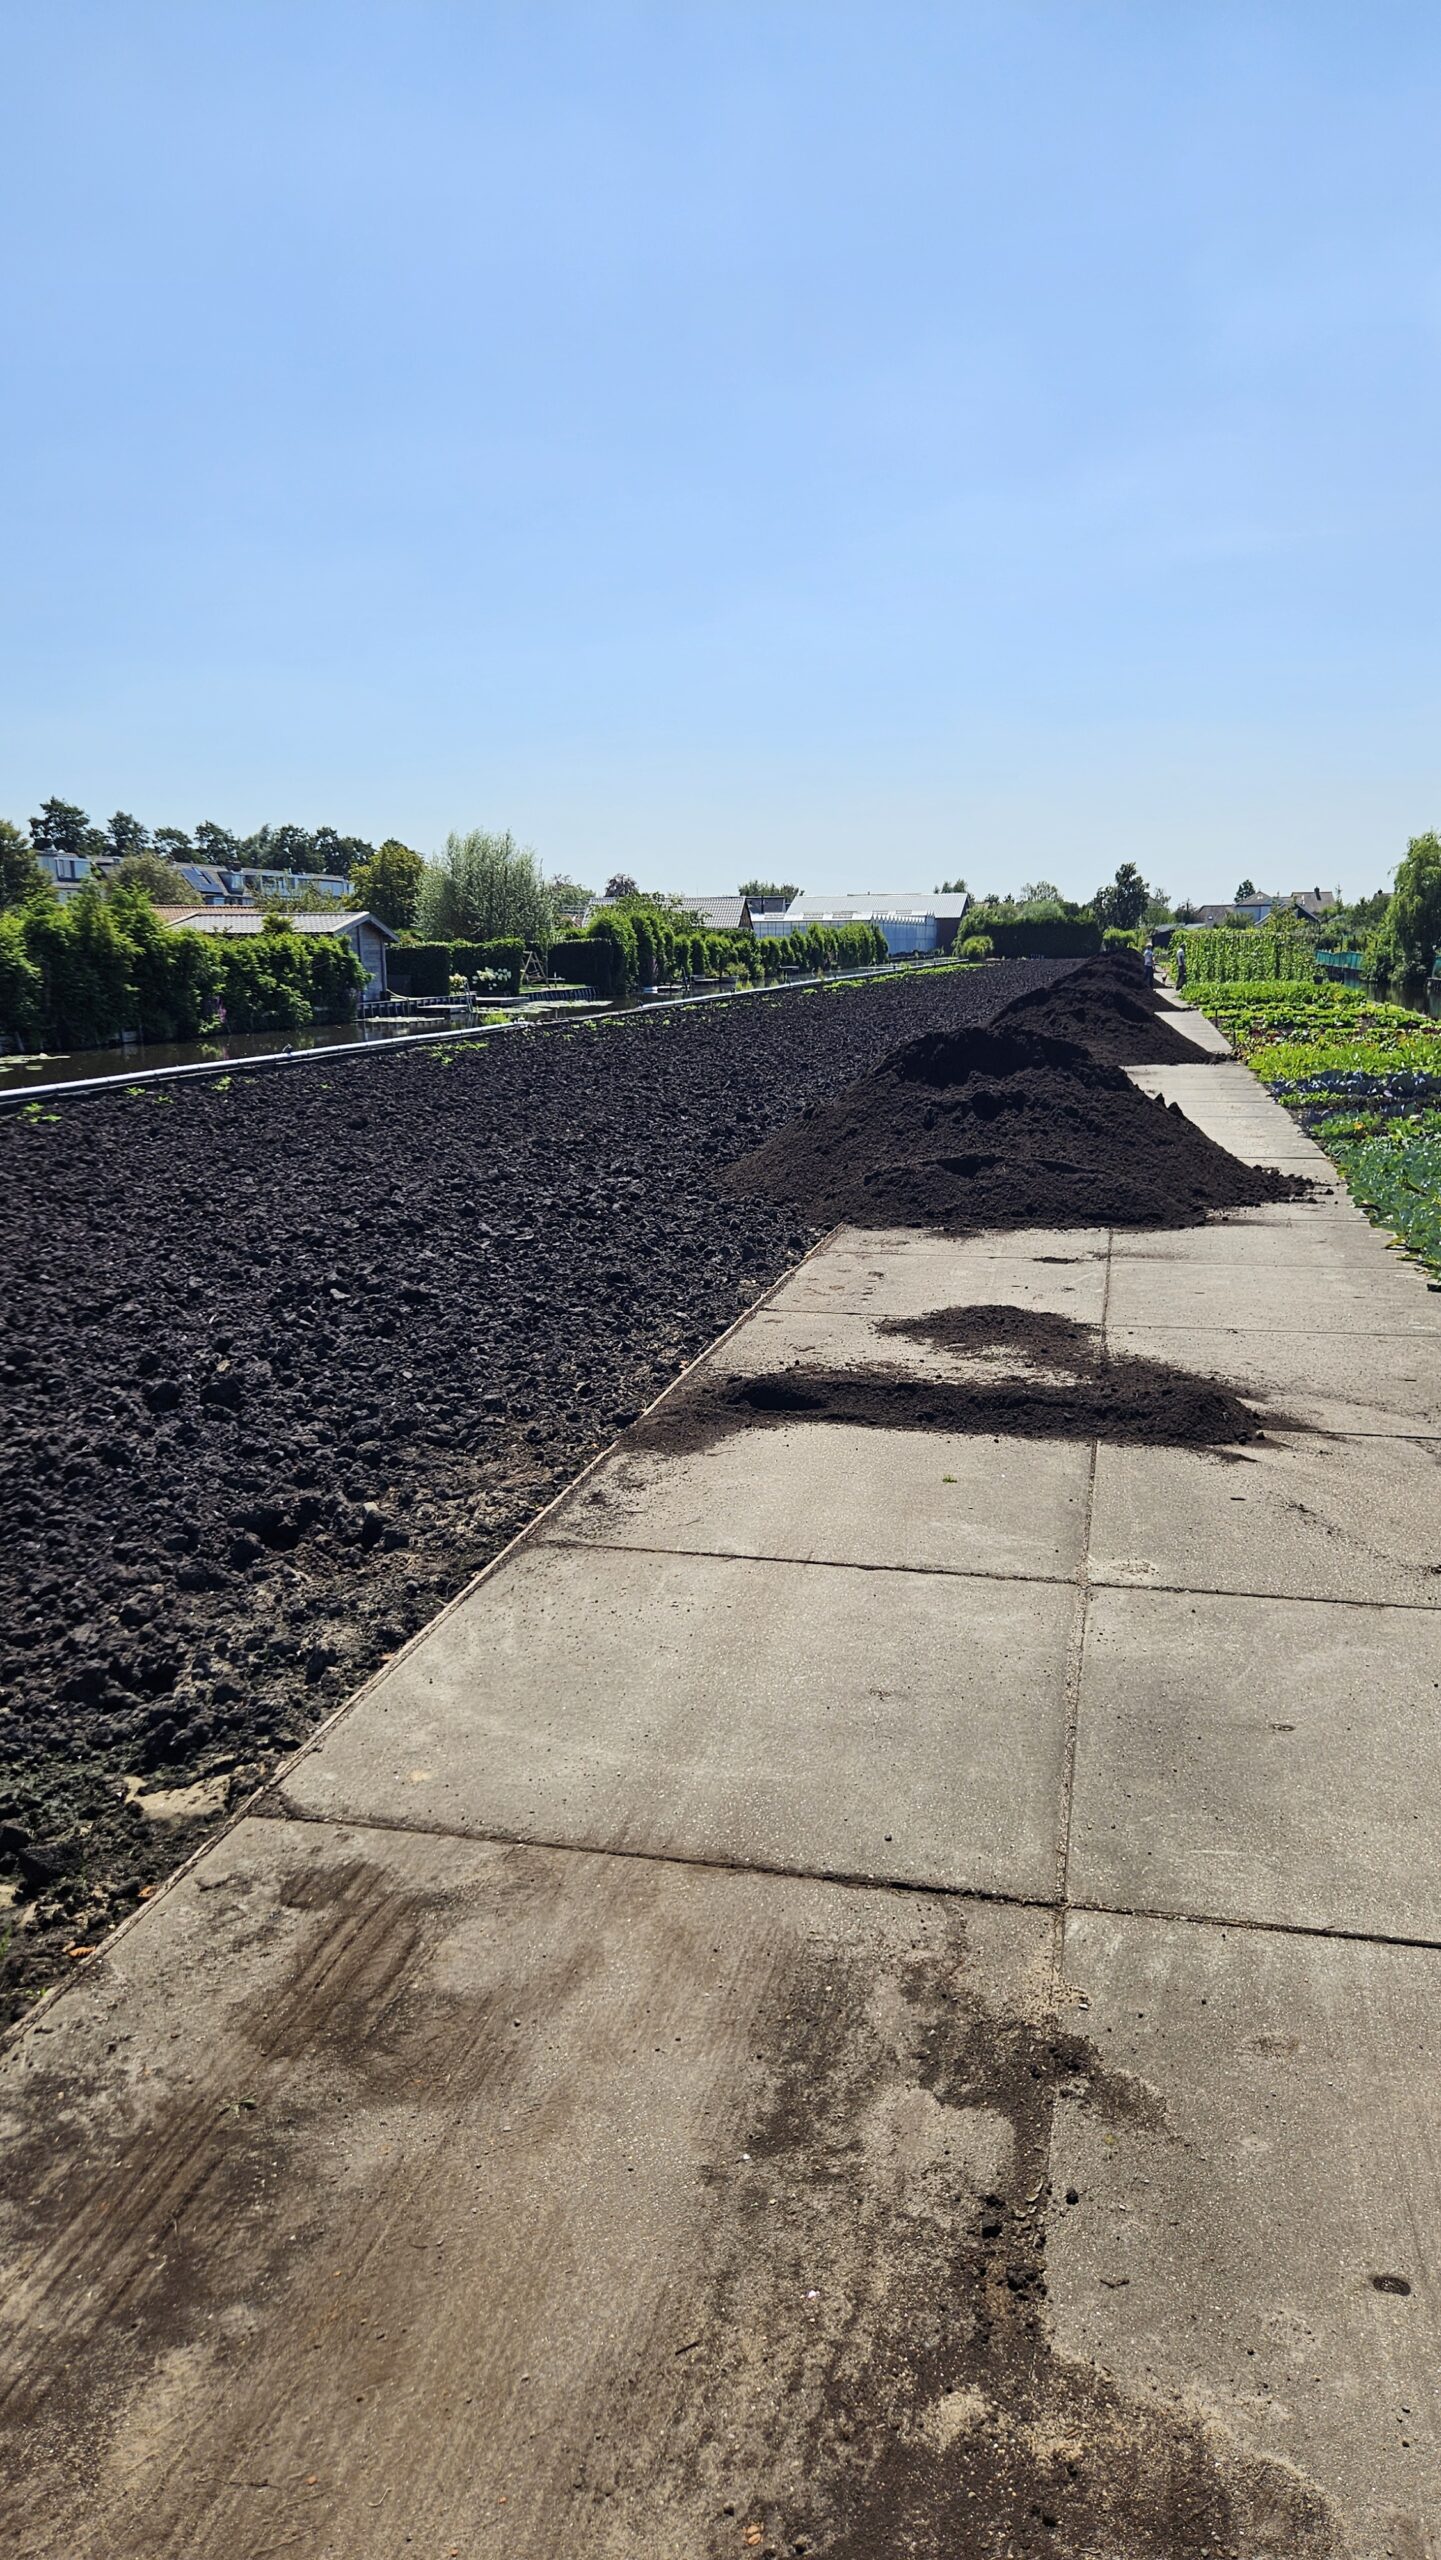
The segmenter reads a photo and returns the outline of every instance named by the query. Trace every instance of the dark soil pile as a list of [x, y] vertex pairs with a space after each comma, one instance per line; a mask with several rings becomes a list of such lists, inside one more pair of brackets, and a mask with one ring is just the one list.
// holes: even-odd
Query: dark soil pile
[[1120, 1445], [1225, 1448], [1254, 1442], [1285, 1418], [1260, 1411], [1225, 1384], [1151, 1359], [1105, 1352], [1097, 1331], [1071, 1319], [1008, 1306], [967, 1306], [917, 1320], [891, 1320], [880, 1332], [934, 1343], [948, 1351], [981, 1355], [980, 1366], [964, 1377], [930, 1377], [891, 1367], [813, 1368], [801, 1364], [754, 1378], [704, 1373], [666, 1399], [631, 1435], [638, 1444], [678, 1453], [699, 1451], [743, 1427], [818, 1422], [879, 1429], [1034, 1438], [1101, 1439]]
[[712, 1170], [921, 1031], [975, 1020], [1065, 968], [1034, 963], [786, 995], [506, 1038], [490, 1044], [298, 1063], [281, 1073], [75, 1098], [46, 1114], [0, 1119], [5, 1204], [0, 1482], [0, 1885], [21, 1886], [4, 1964], [4, 1999], [13, 2008], [193, 1846], [205, 1824], [173, 1801], [143, 1812], [125, 1782], [161, 1798], [208, 1780], [213, 1822], [434, 1611], [815, 1239], [805, 1215], [718, 1198]]
[[1203, 1134], [1181, 1111], [1141, 1092], [1120, 1069], [1096, 1063], [1072, 1045], [995, 1027], [921, 1035], [834, 1101], [815, 1105], [732, 1167], [723, 1181], [734, 1197], [786, 1204], [819, 1222], [964, 1232], [1039, 1226], [1184, 1226], [1202, 1223], [1209, 1213], [1309, 1195], [1306, 1179], [1247, 1165]]
[[1216, 1063], [1211, 1054], [1198, 1048], [1161, 1008], [1141, 977], [1132, 975], [1111, 958], [1088, 961], [1062, 981], [1029, 991], [1006, 1006], [996, 1020], [1007, 1029], [1071, 1043], [1102, 1063], [1118, 1066]]

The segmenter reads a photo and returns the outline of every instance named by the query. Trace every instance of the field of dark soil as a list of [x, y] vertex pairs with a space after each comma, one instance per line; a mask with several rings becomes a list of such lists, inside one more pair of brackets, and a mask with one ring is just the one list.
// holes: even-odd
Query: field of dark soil
[[0, 1362], [8, 1425], [0, 1449], [0, 1902], [4, 2009], [11, 2013], [94, 1939], [451, 1594], [816, 1237], [821, 1221], [791, 1208], [719, 1195], [710, 1176], [809, 1105], [828, 1102], [903, 1041], [984, 1018], [1066, 967], [1033, 962], [737, 1003], [228, 1079], [75, 1098], [50, 1115], [4, 1119], [5, 1327]]

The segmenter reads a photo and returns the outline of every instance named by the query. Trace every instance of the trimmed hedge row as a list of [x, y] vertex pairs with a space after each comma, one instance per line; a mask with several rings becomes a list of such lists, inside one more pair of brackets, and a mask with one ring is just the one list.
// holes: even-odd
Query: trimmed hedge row
[[418, 999], [444, 999], [450, 995], [452, 975], [471, 980], [485, 971], [502, 974], [507, 982], [504, 992], [518, 995], [527, 947], [521, 938], [509, 937], [486, 942], [401, 942], [391, 945], [386, 976], [393, 993]]
[[335, 935], [298, 935], [274, 918], [255, 936], [215, 936], [166, 926], [142, 892], [85, 890], [64, 905], [48, 898], [0, 915], [0, 1036], [25, 1046], [82, 1047], [103, 1044], [130, 1030], [149, 1040], [191, 1040], [221, 1023], [233, 1030], [278, 1030], [352, 1018], [366, 973], [352, 946]]

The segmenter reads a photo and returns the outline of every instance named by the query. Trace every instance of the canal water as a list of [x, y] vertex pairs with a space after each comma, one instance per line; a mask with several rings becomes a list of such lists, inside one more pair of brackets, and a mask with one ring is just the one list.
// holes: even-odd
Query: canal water
[[31, 1084], [67, 1083], [109, 1077], [123, 1080], [141, 1071], [165, 1067], [229, 1061], [274, 1053], [288, 1046], [298, 1051], [385, 1041], [397, 1037], [466, 1027], [485, 1018], [480, 1010], [471, 1015], [450, 1012], [434, 1022], [412, 1017], [280, 1031], [218, 1033], [202, 1041], [135, 1044], [48, 1056], [0, 1057], [0, 1092]]

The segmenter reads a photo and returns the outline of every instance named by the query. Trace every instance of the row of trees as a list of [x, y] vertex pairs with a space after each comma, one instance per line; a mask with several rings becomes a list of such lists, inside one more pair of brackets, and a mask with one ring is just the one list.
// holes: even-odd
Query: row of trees
[[265, 825], [248, 836], [240, 836], [212, 821], [201, 822], [190, 831], [173, 825], [150, 828], [132, 814], [117, 810], [104, 825], [93, 824], [84, 808], [52, 797], [29, 822], [29, 839], [35, 851], [121, 860], [150, 852], [172, 865], [186, 860], [349, 877], [356, 864], [375, 853], [372, 844], [324, 825], [312, 830], [291, 823]]

